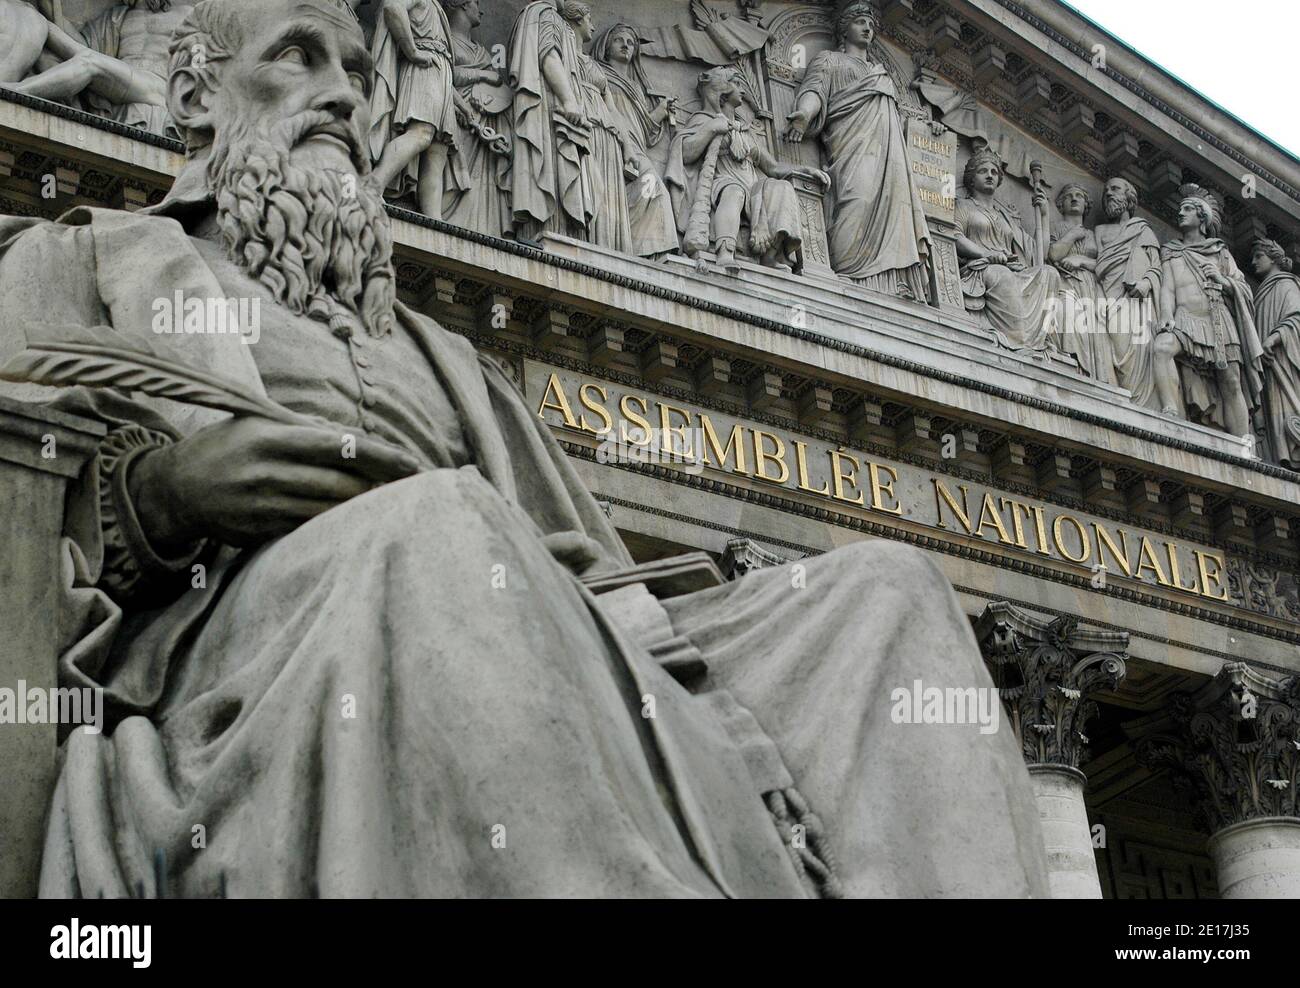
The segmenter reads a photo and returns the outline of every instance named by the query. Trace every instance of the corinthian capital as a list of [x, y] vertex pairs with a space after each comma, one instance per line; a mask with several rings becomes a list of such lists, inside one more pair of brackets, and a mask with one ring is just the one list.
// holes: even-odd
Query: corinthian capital
[[1005, 602], [994, 602], [987, 607], [976, 623], [975, 632], [1028, 765], [1052, 764], [1078, 768], [1089, 741], [1082, 728], [1097, 711], [1090, 695], [1099, 689], [1115, 687], [1124, 675], [1129, 636], [1125, 633], [1081, 630], [1073, 618], [1063, 617], [1050, 621], [1034, 617]]
[[1245, 663], [1227, 663], [1213, 680], [1197, 691], [1170, 694], [1170, 729], [1139, 742], [1136, 753], [1139, 762], [1152, 769], [1169, 769], [1175, 784], [1191, 794], [1210, 834], [1231, 825], [1268, 817], [1300, 817], [1296, 791], [1300, 767], [1300, 677], [1273, 678], [1255, 670]]

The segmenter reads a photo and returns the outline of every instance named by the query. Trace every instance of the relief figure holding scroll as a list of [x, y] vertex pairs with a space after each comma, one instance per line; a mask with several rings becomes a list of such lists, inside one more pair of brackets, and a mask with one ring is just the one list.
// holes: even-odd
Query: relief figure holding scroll
[[1155, 390], [1152, 336], [1158, 321], [1158, 304], [1162, 281], [1159, 240], [1148, 222], [1136, 215], [1138, 203], [1137, 189], [1126, 178], [1114, 177], [1106, 183], [1103, 198], [1103, 211], [1107, 222], [1098, 224], [1095, 233], [1098, 249], [1096, 275], [1106, 303], [1101, 313], [1114, 361], [1116, 383], [1130, 392], [1135, 404], [1154, 408]]
[[838, 50], [819, 53], [807, 70], [784, 135], [786, 141], [801, 142], [807, 134], [820, 134], [832, 182], [833, 214], [828, 232], [831, 264], [836, 273], [870, 289], [924, 301], [928, 296], [926, 263], [930, 252], [930, 232], [914, 186], [894, 83], [885, 67], [870, 58], [870, 47], [876, 31], [871, 5], [853, 2], [841, 15], [836, 26]]

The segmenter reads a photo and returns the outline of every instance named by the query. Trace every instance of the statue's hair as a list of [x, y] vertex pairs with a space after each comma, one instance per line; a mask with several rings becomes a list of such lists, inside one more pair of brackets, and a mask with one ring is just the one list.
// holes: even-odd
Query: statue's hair
[[1213, 192], [1195, 184], [1185, 184], [1180, 189], [1180, 203], [1192, 202], [1195, 206], [1201, 222], [1201, 227], [1205, 236], [1217, 237], [1221, 231], [1223, 211], [1220, 201]]
[[1269, 239], [1259, 239], [1252, 244], [1251, 254], [1262, 253], [1271, 259], [1282, 271], [1289, 272], [1293, 269], [1293, 261], [1276, 241]]
[[1075, 182], [1068, 182], [1062, 187], [1055, 200], [1058, 210], [1063, 211], [1063, 203], [1067, 194], [1076, 190], [1082, 193], [1084, 197], [1084, 215], [1086, 216], [1091, 212], [1093, 203], [1092, 197], [1088, 190], [1080, 184]]
[[569, 22], [579, 21], [584, 15], [591, 15], [591, 6], [581, 0], [558, 0], [557, 9], [563, 19]]
[[[245, 34], [239, 15], [239, 5], [217, 0], [203, 0], [191, 9], [173, 34], [169, 50], [169, 76], [183, 69], [193, 72], [208, 90], [216, 89], [218, 83], [216, 66], [230, 59], [245, 41]], [[187, 130], [183, 135], [190, 153], [207, 144], [207, 140]]]
[[969, 194], [972, 189], [974, 180], [977, 169], [983, 164], [992, 163], [997, 165], [999, 174], [999, 187], [1005, 177], [1004, 167], [1000, 156], [990, 148], [984, 148], [973, 153], [967, 162], [963, 174], [963, 186]]
[[473, 0], [442, 0], [444, 7], [449, 7], [455, 9], [459, 9], [467, 6]]
[[119, 0], [122, 4], [131, 9], [144, 5], [149, 11], [157, 13], [167, 11], [171, 9], [172, 4], [171, 0]]
[[866, 0], [853, 0], [841, 10], [835, 21], [835, 42], [838, 47], [843, 48], [849, 25], [858, 18], [865, 15], [871, 20], [873, 32], [875, 31], [878, 23], [876, 13], [872, 4]]
[[1112, 176], [1106, 183], [1107, 186], [1112, 182], [1121, 183], [1124, 190], [1126, 207], [1128, 212], [1132, 214], [1136, 213], [1139, 201], [1138, 191], [1131, 181], [1121, 176]]

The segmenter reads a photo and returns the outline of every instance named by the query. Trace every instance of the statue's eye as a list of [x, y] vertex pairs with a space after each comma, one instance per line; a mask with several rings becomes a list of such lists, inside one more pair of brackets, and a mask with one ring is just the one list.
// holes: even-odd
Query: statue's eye
[[290, 63], [305, 66], [308, 64], [308, 57], [304, 49], [298, 46], [291, 46], [286, 48], [276, 57], [276, 61]]
[[359, 73], [349, 73], [349, 79], [353, 87], [360, 93], [365, 94], [367, 90], [367, 80], [365, 76]]

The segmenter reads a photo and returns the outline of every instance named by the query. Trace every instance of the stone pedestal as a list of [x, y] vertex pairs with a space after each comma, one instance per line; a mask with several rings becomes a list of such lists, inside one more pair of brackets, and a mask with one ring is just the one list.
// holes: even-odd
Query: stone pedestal
[[1052, 899], [1095, 899], [1102, 898], [1083, 793], [1087, 778], [1080, 770], [1061, 765], [1030, 765], [1029, 770], [1033, 789], [1040, 816], [1050, 872], [1049, 879]]
[[1209, 848], [1217, 870], [1220, 897], [1226, 899], [1300, 899], [1300, 819], [1289, 817], [1265, 817], [1232, 825], [1219, 831], [1210, 839]]
[[[100, 424], [0, 397], [0, 689], [52, 689], [56, 684], [58, 615], [59, 548], [67, 484], [80, 474], [104, 430]], [[0, 898], [32, 897], [36, 894], [47, 809], [56, 776], [57, 725], [0, 723]], [[24, 704], [25, 692], [16, 699]]]

